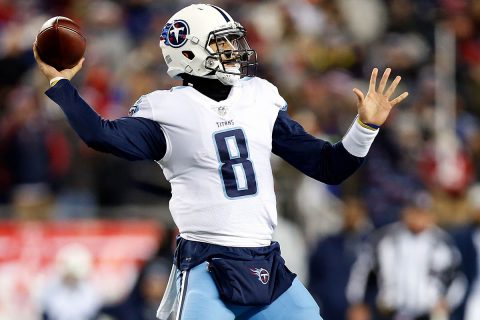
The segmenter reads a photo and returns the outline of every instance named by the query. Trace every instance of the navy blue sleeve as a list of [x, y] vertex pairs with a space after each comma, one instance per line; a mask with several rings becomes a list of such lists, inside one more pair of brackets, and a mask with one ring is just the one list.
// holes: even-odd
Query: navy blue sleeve
[[60, 80], [55, 86], [46, 91], [46, 95], [59, 105], [65, 114], [70, 124], [84, 142], [90, 147], [96, 150], [113, 154], [128, 160], [160, 160], [164, 155], [166, 151], [166, 141], [163, 132], [158, 123], [150, 119], [135, 117], [126, 117], [111, 121], [102, 119], [79, 95], [77, 91], [68, 80]]
[[291, 119], [286, 111], [280, 111], [277, 118], [273, 129], [272, 138], [272, 152], [282, 158], [303, 173], [319, 181], [329, 184], [339, 184], [351, 175], [360, 167], [363, 162], [364, 158], [356, 157], [352, 155], [346, 150], [341, 142], [334, 144], [328, 142], [314, 137], [306, 132], [302, 126], [292, 119]]

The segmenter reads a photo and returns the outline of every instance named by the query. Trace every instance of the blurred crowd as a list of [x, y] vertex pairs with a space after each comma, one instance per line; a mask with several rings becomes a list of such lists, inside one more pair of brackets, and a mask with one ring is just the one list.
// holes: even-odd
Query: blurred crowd
[[[473, 305], [480, 305], [480, 253], [480, 0], [309, 0], [245, 1], [219, 0], [210, 2], [223, 8], [246, 27], [250, 46], [257, 51], [260, 63], [257, 75], [274, 83], [289, 105], [289, 113], [313, 135], [334, 142], [340, 140], [356, 115], [354, 87], [366, 90], [372, 67], [389, 68], [403, 79], [398, 93], [406, 90], [411, 94], [382, 127], [365, 164], [357, 173], [340, 186], [327, 186], [305, 177], [273, 156], [280, 224], [276, 237], [283, 243], [287, 262], [310, 287], [327, 319], [449, 319], [480, 319], [480, 311], [472, 311]], [[111, 119], [126, 116], [130, 107], [141, 94], [181, 84], [166, 75], [166, 67], [158, 45], [162, 28], [170, 16], [191, 1], [137, 0], [0, 0], [0, 218], [27, 219], [110, 218], [133, 216], [152, 218], [171, 224], [167, 207], [170, 190], [157, 165], [144, 162], [132, 163], [89, 150], [70, 128], [59, 108], [43, 94], [49, 84], [36, 70], [31, 46], [43, 23], [52, 16], [63, 15], [77, 21], [88, 38], [83, 70], [73, 80], [82, 95], [104, 118]], [[406, 246], [397, 248], [404, 261], [415, 263], [419, 253], [402, 256], [403, 250], [411, 253], [433, 239], [442, 238], [444, 251], [418, 277], [434, 274], [440, 279], [435, 289], [424, 288], [432, 298], [419, 307], [385, 293], [381, 285], [423, 281], [388, 278], [410, 269], [408, 265], [393, 273], [391, 258], [382, 256], [385, 228], [397, 228]], [[351, 279], [350, 272], [361, 267], [370, 274], [376, 274], [378, 281]], [[146, 275], [164, 268], [153, 263], [146, 267]], [[428, 199], [421, 203], [415, 200], [420, 196]]]

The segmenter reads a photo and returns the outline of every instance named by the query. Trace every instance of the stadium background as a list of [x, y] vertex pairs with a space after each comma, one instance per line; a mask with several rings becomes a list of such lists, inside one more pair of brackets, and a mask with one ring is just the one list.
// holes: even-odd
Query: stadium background
[[[365, 210], [371, 224], [376, 228], [397, 220], [406, 201], [424, 188], [432, 194], [439, 224], [449, 230], [468, 223], [471, 204], [467, 201], [479, 179], [480, 161], [480, 1], [454, 0], [337, 0], [233, 1], [211, 1], [224, 8], [247, 28], [249, 43], [259, 53], [259, 75], [275, 83], [289, 104], [289, 113], [312, 134], [334, 142], [339, 140], [349, 127], [356, 109], [352, 87], [366, 88], [371, 69], [389, 67], [404, 80], [399, 92], [408, 90], [410, 95], [383, 126], [364, 166], [342, 186], [326, 186], [304, 177], [277, 158], [273, 157], [280, 223], [276, 237], [283, 244], [287, 261], [303, 280], [308, 281], [307, 259], [318, 239], [341, 229], [343, 212], [353, 209]], [[79, 243], [90, 251], [93, 282], [106, 301], [120, 300], [132, 288], [144, 263], [156, 255], [169, 256], [175, 231], [168, 211], [169, 187], [156, 164], [145, 162], [129, 162], [88, 149], [69, 127], [60, 109], [43, 95], [48, 83], [36, 70], [31, 46], [42, 23], [54, 15], [64, 15], [78, 22], [87, 35], [86, 61], [83, 70], [73, 79], [82, 95], [104, 118], [112, 119], [126, 115], [133, 102], [143, 93], [180, 84], [168, 77], [158, 43], [162, 27], [171, 15], [191, 1], [132, 0], [116, 1], [103, 0], [81, 1], [0, 0], [0, 219], [0, 319], [39, 319], [41, 295], [49, 278], [58, 272], [57, 254], [65, 244]]]

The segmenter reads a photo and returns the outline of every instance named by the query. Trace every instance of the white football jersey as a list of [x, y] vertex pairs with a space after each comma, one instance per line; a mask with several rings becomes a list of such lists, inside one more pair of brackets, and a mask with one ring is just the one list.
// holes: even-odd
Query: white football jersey
[[241, 79], [232, 89], [227, 99], [219, 102], [213, 100], [191, 87], [187, 86], [175, 87], [169, 90], [158, 90], [143, 96], [136, 102], [133, 116], [151, 119], [160, 124], [167, 142], [167, 150], [165, 156], [158, 162], [162, 168], [166, 179], [171, 183], [172, 195], [169, 206], [173, 218], [183, 238], [226, 246], [253, 247], [269, 245], [277, 221], [276, 202], [270, 161], [272, 144], [272, 132], [279, 110], [286, 107], [286, 102], [279, 94], [277, 88], [266, 80], [257, 77]]

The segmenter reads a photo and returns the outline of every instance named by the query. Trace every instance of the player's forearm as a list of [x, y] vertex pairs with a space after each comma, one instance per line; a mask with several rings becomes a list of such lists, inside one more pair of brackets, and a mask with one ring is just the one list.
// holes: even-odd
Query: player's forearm
[[46, 95], [56, 103], [58, 104], [65, 114], [70, 124], [84, 142], [89, 146], [97, 144], [102, 141], [102, 119], [78, 94], [77, 90], [72, 86], [68, 80], [64, 79], [59, 81], [53, 87], [46, 91]]
[[321, 160], [317, 160], [316, 167], [317, 169], [314, 178], [328, 184], [339, 184], [352, 175], [363, 163], [365, 158], [353, 155], [344, 147], [343, 143], [340, 142], [335, 144], [326, 143], [323, 147], [321, 153]]
[[274, 127], [272, 139], [272, 152], [285, 160], [303, 173], [315, 179], [328, 184], [339, 184], [347, 178], [360, 167], [364, 159], [352, 154], [344, 147], [343, 143], [331, 144], [323, 140], [316, 138], [309, 134], [296, 122], [290, 118], [286, 112], [281, 111], [278, 117]]
[[331, 144], [325, 141], [319, 139], [311, 142], [312, 145], [308, 154], [301, 163], [298, 162], [299, 158], [287, 160], [287, 161], [305, 174], [317, 180], [327, 184], [336, 185], [341, 183], [349, 177], [362, 165], [364, 158], [362, 157], [357, 157], [349, 153], [344, 147], [342, 143]]

